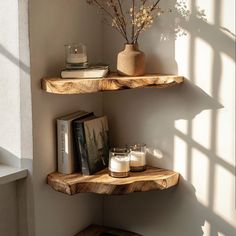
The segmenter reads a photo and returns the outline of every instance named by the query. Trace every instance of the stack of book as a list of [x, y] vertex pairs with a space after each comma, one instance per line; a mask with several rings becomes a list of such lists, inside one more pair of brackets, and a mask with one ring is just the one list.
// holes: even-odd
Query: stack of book
[[107, 167], [108, 163], [109, 150], [108, 133], [108, 122], [106, 116], [96, 117], [93, 112], [79, 111], [72, 114], [67, 115], [57, 119], [57, 132], [58, 154], [58, 172], [65, 174], [69, 174], [80, 171], [85, 175], [90, 175], [95, 173]]
[[108, 65], [91, 65], [86, 68], [77, 69], [69, 68], [68, 70], [68, 68], [61, 71], [61, 77], [64, 78], [75, 78], [79, 79], [90, 78], [97, 78], [106, 77], [109, 71], [109, 69]]

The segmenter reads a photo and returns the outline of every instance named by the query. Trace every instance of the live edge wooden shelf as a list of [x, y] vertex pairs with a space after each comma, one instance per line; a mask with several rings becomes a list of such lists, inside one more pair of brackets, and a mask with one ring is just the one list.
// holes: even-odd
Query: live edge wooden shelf
[[55, 190], [69, 195], [73, 195], [79, 193], [92, 193], [114, 195], [120, 195], [135, 192], [143, 192], [160, 189], [161, 190], [169, 188], [178, 184], [179, 177], [178, 173], [173, 171], [154, 167], [147, 167], [147, 170], [143, 172], [132, 172], [128, 178], [113, 178], [108, 175], [107, 168], [93, 175], [89, 176], [84, 176], [79, 173], [71, 174], [67, 175], [56, 172], [49, 174], [47, 178], [47, 183]]
[[[136, 192], [143, 192], [160, 189], [160, 190], [169, 188], [177, 184], [179, 179], [179, 174], [173, 171], [152, 167], [148, 167], [146, 171], [142, 172], [131, 173], [130, 177], [121, 179], [110, 177], [106, 169], [90, 176], [84, 176], [78, 173], [67, 175], [55, 172], [48, 175], [47, 180], [48, 184], [55, 190], [69, 195], [73, 195], [79, 193], [88, 193], [106, 194], [110, 195], [114, 194], [118, 195]], [[60, 94], [71, 94], [92, 93], [104, 91], [111, 91], [127, 89], [144, 88], [163, 88], [170, 87], [182, 84], [184, 81], [184, 77], [175, 75], [165, 75], [155, 74], [133, 77], [129, 77], [119, 76], [115, 73], [111, 73], [105, 78], [81, 79], [44, 78], [42, 80], [42, 89], [49, 93]]]
[[73, 79], [51, 78], [42, 78], [42, 89], [49, 93], [60, 94], [71, 94], [92, 93], [104, 91], [111, 91], [128, 89], [141, 88], [163, 88], [175, 86], [184, 83], [184, 77], [175, 75], [167, 75], [153, 74], [142, 76], [131, 77], [119, 76], [115, 73], [111, 73], [105, 78], [80, 79]]

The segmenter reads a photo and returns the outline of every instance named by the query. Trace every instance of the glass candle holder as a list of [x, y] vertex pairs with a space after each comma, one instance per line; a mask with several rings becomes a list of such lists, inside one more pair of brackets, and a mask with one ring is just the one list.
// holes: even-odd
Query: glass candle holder
[[87, 55], [86, 46], [80, 43], [81, 44], [75, 44], [65, 45], [66, 55], [66, 68], [69, 69], [74, 69], [87, 68], [88, 66], [88, 62]]
[[129, 152], [127, 148], [111, 148], [109, 154], [109, 175], [116, 178], [122, 178], [127, 177], [129, 176], [130, 166]]
[[129, 149], [130, 153], [129, 152], [130, 160], [130, 171], [135, 172], [143, 171], [146, 170], [146, 145], [144, 144], [137, 144], [129, 146]]

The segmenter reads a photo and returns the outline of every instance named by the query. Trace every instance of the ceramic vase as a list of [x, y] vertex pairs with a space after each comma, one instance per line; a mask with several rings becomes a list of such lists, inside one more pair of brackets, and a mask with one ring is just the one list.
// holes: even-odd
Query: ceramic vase
[[145, 74], [145, 65], [146, 67], [145, 54], [141, 51], [139, 49], [138, 44], [125, 44], [125, 46], [124, 50], [119, 53], [117, 57], [117, 70], [119, 74], [119, 75], [130, 76], [140, 76]]

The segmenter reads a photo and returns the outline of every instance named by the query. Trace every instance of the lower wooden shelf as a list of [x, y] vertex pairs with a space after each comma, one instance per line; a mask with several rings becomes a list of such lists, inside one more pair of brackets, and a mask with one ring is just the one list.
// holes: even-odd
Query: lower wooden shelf
[[47, 183], [55, 190], [69, 195], [73, 195], [79, 193], [92, 193], [114, 195], [120, 195], [135, 192], [143, 192], [160, 189], [160, 190], [169, 188], [177, 184], [179, 179], [179, 173], [169, 170], [153, 167], [147, 167], [147, 170], [143, 172], [134, 172], [130, 174], [130, 177], [126, 178], [113, 178], [108, 175], [108, 171], [109, 170], [105, 169], [93, 175], [89, 176], [83, 176], [82, 174], [78, 173], [67, 175], [56, 172], [49, 174], [47, 178]]
[[142, 235], [132, 232], [119, 229], [118, 229], [107, 227], [95, 225], [91, 225], [79, 233], [74, 236], [142, 236]]

